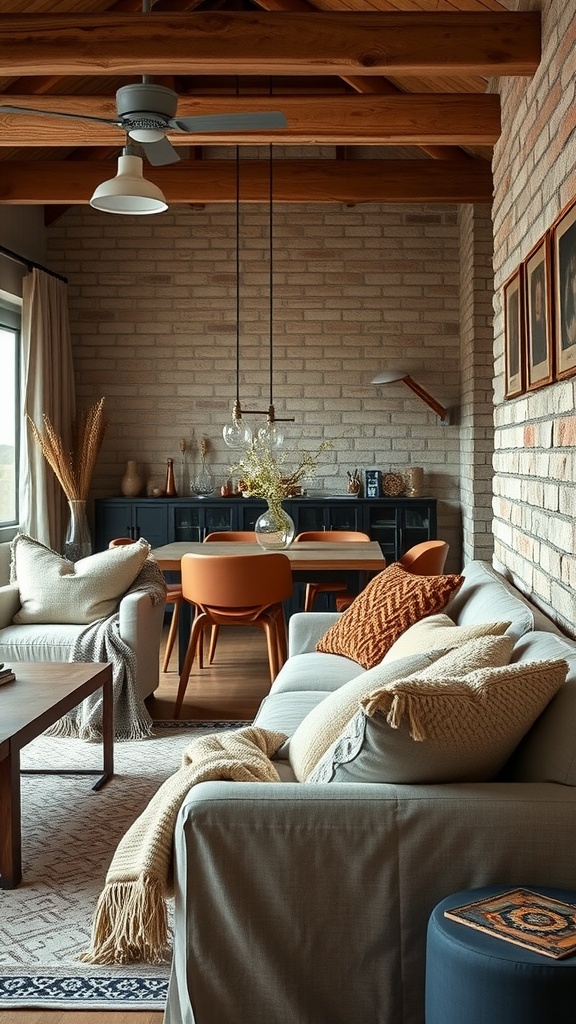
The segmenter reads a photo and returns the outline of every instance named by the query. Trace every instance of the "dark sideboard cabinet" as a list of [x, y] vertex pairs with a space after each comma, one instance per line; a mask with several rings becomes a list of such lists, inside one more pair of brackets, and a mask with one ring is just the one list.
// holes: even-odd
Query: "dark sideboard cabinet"
[[[95, 550], [104, 550], [111, 539], [118, 537], [146, 538], [153, 548], [176, 541], [202, 541], [207, 533], [218, 530], [251, 530], [266, 504], [259, 499], [229, 498], [118, 498], [96, 499], [95, 506]], [[363, 531], [380, 544], [387, 563], [398, 559], [416, 543], [437, 537], [436, 500], [431, 498], [392, 497], [388, 498], [313, 498], [296, 498], [287, 500], [283, 505], [295, 522], [297, 532], [312, 530], [350, 530]]]

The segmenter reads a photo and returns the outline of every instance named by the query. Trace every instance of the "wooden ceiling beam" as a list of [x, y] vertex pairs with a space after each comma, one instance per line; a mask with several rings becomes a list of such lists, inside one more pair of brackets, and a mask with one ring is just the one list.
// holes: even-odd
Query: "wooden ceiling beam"
[[[248, 132], [167, 133], [173, 144], [279, 144], [410, 145], [426, 144], [445, 145], [495, 145], [500, 133], [500, 100], [496, 94], [445, 94], [403, 94], [391, 96], [237, 97], [182, 97], [178, 104], [178, 117], [275, 110], [283, 110], [289, 124], [283, 130]], [[115, 100], [110, 97], [88, 96], [10, 97], [10, 104], [78, 115], [78, 120], [55, 118], [43, 115], [3, 113], [0, 95], [0, 146], [87, 146], [123, 143], [124, 136], [121, 128], [79, 119], [85, 115], [106, 118], [116, 118]]]
[[[274, 173], [274, 202], [299, 203], [490, 203], [492, 198], [492, 178], [490, 164], [484, 161], [374, 160], [331, 161], [327, 160], [277, 160]], [[20, 161], [0, 162], [0, 204], [38, 205], [45, 204], [87, 204], [96, 186], [116, 173], [115, 162], [78, 161]], [[234, 161], [205, 160], [183, 162], [163, 168], [145, 167], [145, 177], [160, 186], [170, 204], [232, 203], [235, 199], [236, 169]], [[241, 163], [240, 186], [241, 202], [267, 202], [269, 195], [269, 169], [266, 161], [245, 160]]]
[[305, 13], [249, 12], [197, 12], [177, 15], [116, 13], [64, 15], [0, 14], [0, 76], [30, 75], [252, 74], [422, 75], [471, 74], [532, 76], [540, 63], [540, 12], [385, 12]]

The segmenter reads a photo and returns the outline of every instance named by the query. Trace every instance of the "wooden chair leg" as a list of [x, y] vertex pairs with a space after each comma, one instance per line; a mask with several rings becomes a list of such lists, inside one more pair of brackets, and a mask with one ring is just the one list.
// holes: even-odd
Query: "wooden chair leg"
[[162, 672], [164, 673], [168, 672], [171, 655], [178, 632], [179, 619], [180, 615], [181, 598], [173, 603], [174, 605], [167, 642], [164, 660], [162, 668]]
[[260, 620], [260, 624], [266, 635], [271, 684], [274, 680], [279, 671], [278, 660], [277, 631], [274, 623], [271, 619], [265, 618]]
[[205, 613], [201, 613], [194, 618], [183, 667], [180, 677], [174, 713], [176, 720], [179, 716], [187, 686], [195, 655], [199, 644], [200, 644], [200, 654], [204, 628], [207, 623], [208, 617]]
[[315, 597], [317, 592], [317, 588], [315, 584], [311, 583], [307, 583], [306, 585], [304, 605], [304, 611], [308, 612], [312, 610], [314, 602]]
[[210, 636], [209, 659], [209, 664], [212, 664], [215, 653], [219, 632], [219, 626], [215, 624], [212, 627]]

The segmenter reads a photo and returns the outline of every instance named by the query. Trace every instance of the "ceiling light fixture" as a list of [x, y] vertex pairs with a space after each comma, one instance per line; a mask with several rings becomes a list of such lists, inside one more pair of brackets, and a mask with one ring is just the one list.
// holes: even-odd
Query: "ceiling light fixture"
[[382, 372], [372, 379], [371, 383], [374, 385], [386, 384], [401, 381], [438, 415], [443, 424], [449, 424], [450, 420], [449, 411], [441, 405], [420, 385], [405, 371], [395, 370]]
[[96, 188], [90, 200], [90, 206], [104, 212], [127, 215], [148, 215], [163, 212], [168, 208], [168, 204], [161, 190], [143, 177], [143, 162], [141, 157], [137, 155], [133, 147], [126, 145], [118, 159], [118, 169], [115, 177], [104, 182]]

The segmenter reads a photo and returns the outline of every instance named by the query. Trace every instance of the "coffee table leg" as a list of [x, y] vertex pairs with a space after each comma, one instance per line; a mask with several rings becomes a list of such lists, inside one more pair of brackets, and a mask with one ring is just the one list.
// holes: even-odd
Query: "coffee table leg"
[[19, 751], [10, 747], [6, 756], [0, 758], [0, 820], [2, 827], [0, 834], [0, 888], [14, 888], [18, 886], [22, 878], [21, 849], [21, 813]]
[[111, 674], [109, 680], [102, 685], [103, 699], [102, 734], [103, 744], [103, 774], [92, 788], [96, 791], [102, 787], [113, 775], [114, 769], [114, 726], [112, 678]]

